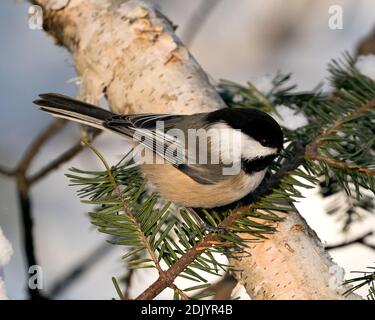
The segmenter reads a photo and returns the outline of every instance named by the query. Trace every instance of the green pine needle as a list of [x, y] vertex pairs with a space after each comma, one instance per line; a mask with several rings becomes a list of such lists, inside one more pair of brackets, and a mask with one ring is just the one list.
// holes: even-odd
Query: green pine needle
[[[245, 86], [226, 81], [221, 83], [220, 90], [229, 107], [253, 107], [269, 112], [276, 112], [276, 104], [284, 104], [306, 115], [308, 124], [293, 131], [283, 128], [286, 148], [274, 162], [268, 171], [276, 176], [285, 163], [292, 162], [297, 153], [297, 145], [306, 145], [317, 139], [321, 139], [317, 151], [321, 156], [333, 161], [307, 159], [299, 168], [291, 170], [272, 191], [259, 199], [246, 210], [241, 212], [224, 234], [218, 234], [220, 241], [206, 250], [184, 269], [180, 276], [199, 284], [184, 291], [205, 288], [208, 284], [202, 272], [219, 275], [230, 267], [217, 261], [218, 254], [233, 256], [244, 252], [248, 245], [247, 241], [260, 241], [276, 231], [273, 223], [282, 220], [274, 212], [290, 212], [294, 210], [294, 203], [302, 197], [301, 189], [311, 188], [320, 184], [330, 195], [345, 192], [348, 198], [355, 199], [357, 207], [364, 207], [363, 199], [374, 202], [363, 191], [375, 192], [375, 177], [355, 169], [359, 167], [375, 170], [375, 140], [374, 136], [375, 108], [369, 108], [359, 114], [355, 111], [375, 100], [375, 82], [360, 74], [354, 67], [354, 60], [347, 55], [343, 61], [333, 61], [329, 67], [332, 83], [336, 86], [332, 95], [325, 95], [320, 92], [294, 92], [295, 86], [289, 85], [290, 75], [278, 74], [273, 80], [274, 88], [266, 93], [262, 93], [250, 83]], [[169, 267], [179, 261], [181, 257], [198, 243], [204, 240], [205, 236], [198, 222], [184, 208], [176, 209], [172, 204], [163, 202], [157, 195], [147, 191], [145, 180], [133, 163], [125, 157], [115, 165], [111, 167], [100, 152], [92, 146], [87, 144], [105, 166], [103, 171], [88, 171], [72, 167], [67, 175], [71, 185], [78, 188], [77, 193], [82, 202], [95, 207], [89, 213], [92, 224], [96, 226], [100, 232], [113, 236], [112, 243], [126, 247], [128, 251], [122, 257], [131, 269], [148, 268], [157, 268], [160, 272], [161, 265]], [[231, 209], [221, 212], [210, 210], [200, 210], [201, 216], [211, 225], [218, 226], [233, 213]], [[120, 298], [124, 298], [117, 282], [113, 277], [114, 284]], [[322, 132], [336, 126], [333, 132], [321, 138]], [[173, 298], [180, 299], [180, 293], [175, 289]], [[333, 166], [332, 161], [346, 165], [345, 167]], [[371, 281], [370, 292], [374, 298], [374, 285]], [[239, 235], [247, 233], [250, 240], [245, 240]], [[351, 282], [360, 281], [352, 278]]]

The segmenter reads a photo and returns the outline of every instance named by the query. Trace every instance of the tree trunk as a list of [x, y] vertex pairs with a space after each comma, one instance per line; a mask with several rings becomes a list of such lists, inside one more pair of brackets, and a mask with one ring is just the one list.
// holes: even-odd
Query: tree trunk
[[[111, 110], [120, 113], [145, 113], [149, 112], [185, 114], [209, 111], [224, 107], [224, 103], [209, 81], [205, 73], [174, 33], [174, 28], [168, 19], [148, 4], [140, 1], [100, 0], [40, 0], [31, 2], [42, 6], [44, 13], [44, 27], [54, 38], [58, 44], [67, 48], [73, 56], [77, 70], [81, 78], [81, 98], [96, 104], [103, 94], [107, 97]], [[250, 255], [230, 262], [239, 270], [233, 274], [245, 287], [250, 296], [255, 299], [343, 299], [342, 292], [343, 269], [334, 264], [318, 238], [298, 212], [290, 212], [284, 221], [278, 224], [278, 231], [267, 240], [253, 245], [250, 250]]]

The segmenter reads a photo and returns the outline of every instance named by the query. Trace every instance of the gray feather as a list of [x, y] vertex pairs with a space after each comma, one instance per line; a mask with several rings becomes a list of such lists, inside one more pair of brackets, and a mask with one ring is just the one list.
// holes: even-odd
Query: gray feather
[[[188, 150], [188, 129], [204, 129], [206, 125], [206, 113], [190, 115], [152, 114], [119, 115], [87, 103], [60, 94], [50, 93], [40, 95], [40, 99], [34, 101], [35, 104], [39, 105], [41, 110], [48, 112], [57, 117], [64, 118], [99, 128], [108, 130], [133, 139], [140, 135], [150, 138], [145, 141], [138, 140], [138, 142], [154, 152], [199, 183], [206, 184], [213, 184], [224, 178], [221, 173], [222, 166], [209, 164], [190, 164]], [[165, 133], [170, 129], [179, 129], [184, 133], [185, 141], [178, 141], [172, 136]], [[157, 121], [163, 121], [164, 133], [157, 129]], [[156, 149], [156, 142], [165, 147], [161, 150]], [[178, 150], [177, 155], [171, 151], [174, 147]], [[199, 145], [199, 141], [196, 141], [196, 149]], [[210, 149], [208, 144], [207, 151], [209, 153]]]

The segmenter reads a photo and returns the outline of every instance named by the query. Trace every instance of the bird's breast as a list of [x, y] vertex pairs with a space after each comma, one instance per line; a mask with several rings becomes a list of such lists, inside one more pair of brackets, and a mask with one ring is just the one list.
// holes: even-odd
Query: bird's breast
[[214, 184], [201, 184], [197, 182], [184, 173], [169, 164], [145, 164], [140, 167], [148, 182], [149, 186], [160, 195], [164, 199], [185, 207], [199, 208], [210, 208], [227, 205], [240, 199], [256, 189], [264, 177], [266, 170], [255, 172], [250, 175], [241, 170], [239, 174], [231, 176], [227, 176], [219, 182]]

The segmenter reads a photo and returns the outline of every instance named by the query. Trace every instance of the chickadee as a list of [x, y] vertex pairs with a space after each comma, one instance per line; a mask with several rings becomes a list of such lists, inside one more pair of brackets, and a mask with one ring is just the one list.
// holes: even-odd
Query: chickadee
[[[283, 145], [283, 133], [277, 122], [270, 115], [255, 109], [226, 108], [207, 113], [201, 113], [189, 115], [153, 114], [119, 115], [95, 106], [58, 94], [49, 93], [40, 95], [41, 99], [34, 101], [41, 109], [55, 116], [68, 119], [102, 129], [117, 133], [128, 138], [134, 138], [138, 134], [157, 141], [163, 140], [164, 144], [162, 148], [148, 139], [136, 139], [139, 144], [152, 151], [155, 156], [164, 160], [164, 164], [152, 163], [146, 163], [139, 166], [148, 181], [155, 189], [161, 197], [178, 205], [190, 208], [210, 208], [224, 206], [239, 200], [255, 190], [264, 178], [267, 168], [277, 156]], [[227, 134], [210, 137], [204, 146], [211, 155], [210, 159], [220, 153], [220, 159], [218, 163], [195, 163], [190, 161], [191, 150], [187, 151], [187, 144], [172, 138], [167, 132], [171, 129], [178, 129], [187, 136], [190, 129], [205, 130], [215, 129], [224, 130]], [[228, 152], [219, 150], [218, 145], [224, 140], [228, 139], [228, 134], [239, 131], [240, 152], [232, 164], [238, 160], [240, 170], [235, 174], [224, 174], [223, 170], [229, 167], [228, 163], [224, 164], [223, 159], [228, 156]], [[162, 120], [164, 126], [163, 130], [158, 129], [156, 124]], [[168, 149], [172, 145], [176, 146], [176, 153], [171, 153]]]

